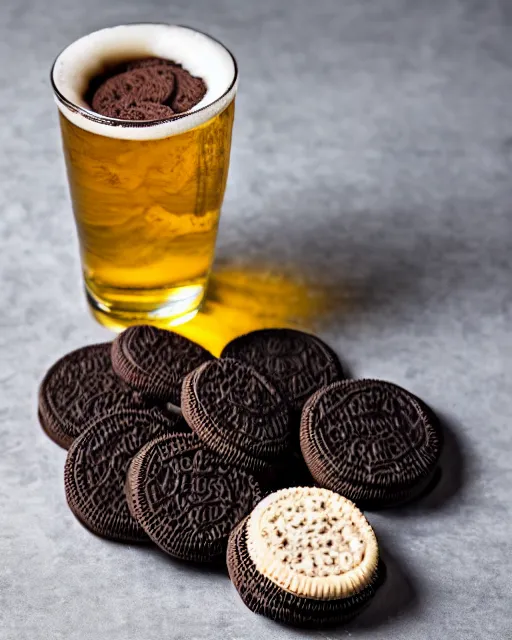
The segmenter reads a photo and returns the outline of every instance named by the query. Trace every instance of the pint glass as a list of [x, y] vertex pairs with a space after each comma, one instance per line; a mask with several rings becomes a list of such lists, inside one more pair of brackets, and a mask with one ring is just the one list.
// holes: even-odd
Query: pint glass
[[[228, 171], [237, 79], [236, 60], [224, 46], [209, 36], [186, 27], [158, 24], [133, 24], [100, 30], [82, 38], [67, 47], [54, 62], [51, 77], [58, 108], [72, 203], [79, 241], [86, 294], [94, 315], [106, 325], [120, 328], [135, 323], [176, 323], [194, 315], [202, 301], [213, 259], [217, 231]], [[123, 62], [153, 56], [179, 63], [192, 74], [203, 78], [207, 89], [204, 98], [188, 112], [159, 121], [129, 121], [106, 117], [92, 111], [85, 98], [91, 80]]]

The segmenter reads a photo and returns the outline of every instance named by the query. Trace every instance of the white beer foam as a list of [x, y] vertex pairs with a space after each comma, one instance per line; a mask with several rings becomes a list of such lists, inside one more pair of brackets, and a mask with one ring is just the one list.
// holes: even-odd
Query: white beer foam
[[[78, 127], [96, 134], [118, 139], [147, 140], [163, 138], [179, 134], [205, 123], [223, 110], [233, 100], [237, 87], [237, 72], [235, 60], [228, 50], [209, 36], [186, 27], [161, 24], [132, 24], [102, 29], [79, 39], [67, 47], [56, 59], [52, 72], [57, 105], [64, 116]], [[103, 71], [106, 63], [127, 61], [150, 56], [165, 58], [182, 64], [192, 75], [202, 77], [207, 87], [207, 92], [201, 101], [189, 111], [166, 121], [155, 123], [131, 122], [107, 118], [92, 111], [84, 98], [90, 80]]]

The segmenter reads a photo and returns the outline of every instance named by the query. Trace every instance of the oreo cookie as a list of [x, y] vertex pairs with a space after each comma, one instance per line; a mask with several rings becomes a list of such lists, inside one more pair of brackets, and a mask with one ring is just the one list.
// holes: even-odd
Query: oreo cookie
[[422, 492], [434, 476], [441, 452], [443, 438], [439, 423], [416, 397], [399, 386], [379, 380], [354, 380], [334, 383], [318, 391], [305, 405], [302, 415], [300, 438], [302, 453], [312, 475], [319, 485], [338, 492], [359, 504], [369, 508], [385, 507], [408, 501]]
[[176, 113], [183, 113], [189, 110], [201, 101], [206, 92], [206, 86], [203, 79], [192, 75], [179, 64], [164, 59], [153, 57], [132, 61], [125, 66], [127, 70], [158, 67], [162, 65], [168, 66], [172, 69], [175, 81], [173, 94], [167, 102]]
[[234, 359], [226, 358], [205, 363], [187, 376], [183, 383], [181, 402], [183, 417], [208, 448], [217, 453], [226, 463], [257, 471], [261, 470], [273, 464], [289, 449], [291, 441], [290, 418], [288, 407], [275, 387], [251, 366]]
[[151, 102], [163, 104], [173, 93], [175, 80], [173, 70], [168, 66], [162, 65], [133, 69], [113, 76], [104, 81], [94, 93], [91, 105], [96, 112], [105, 115], [110, 108], [117, 103], [132, 100], [139, 102]]
[[164, 434], [180, 430], [181, 418], [163, 413], [157, 408], [133, 410], [120, 409], [91, 422], [82, 435], [74, 441], [68, 452], [65, 465], [64, 478], [66, 498], [73, 513], [87, 528], [97, 535], [118, 541], [142, 541], [147, 538], [142, 528], [131, 516], [125, 499], [124, 486], [127, 470], [133, 456], [149, 441]]
[[308, 398], [321, 387], [345, 377], [337, 355], [322, 341], [313, 335], [290, 329], [264, 329], [252, 332], [234, 339], [223, 350], [221, 356], [236, 358], [249, 363], [274, 383], [293, 409], [299, 412]]
[[112, 363], [114, 370], [129, 386], [150, 398], [171, 403], [179, 407], [182, 381], [186, 375], [201, 364], [214, 358], [206, 349], [182, 336], [172, 332], [147, 325], [137, 325], [127, 329], [116, 337], [112, 345]]
[[105, 107], [102, 114], [108, 117], [126, 120], [137, 121], [165, 120], [173, 116], [174, 112], [170, 107], [149, 101], [136, 100], [128, 98], [111, 104]]
[[38, 413], [41, 426], [50, 438], [64, 448], [68, 448], [71, 444], [83, 431], [89, 420], [111, 410], [124, 403], [136, 403], [138, 399], [133, 397], [129, 388], [115, 373], [112, 367], [110, 355], [112, 343], [102, 343], [78, 349], [61, 358], [49, 369], [42, 382], [39, 390]]
[[369, 603], [384, 580], [385, 568], [379, 557], [378, 544], [372, 529], [360, 511], [348, 500], [327, 490], [301, 487], [283, 490], [270, 495], [260, 502], [251, 514], [240, 523], [230, 535], [227, 554], [227, 564], [230, 577], [242, 600], [250, 610], [282, 623], [304, 627], [317, 627], [346, 622], [360, 613]]
[[127, 477], [126, 492], [131, 513], [152, 541], [169, 554], [180, 559], [198, 562], [214, 561], [224, 556], [229, 535], [235, 525], [252, 510], [262, 496], [257, 482], [251, 475], [239, 469], [227, 465], [214, 454], [206, 449], [195, 434], [183, 435], [166, 435], [147, 444], [132, 460]]
[[201, 101], [206, 93], [206, 85], [202, 79], [191, 75], [187, 70], [174, 65], [173, 69], [175, 76], [175, 91], [170, 103], [173, 110], [177, 113], [183, 113], [189, 110]]
[[175, 114], [180, 114], [190, 110], [202, 100], [207, 90], [204, 80], [191, 74], [179, 64], [160, 58], [150, 57], [123, 63], [110, 70], [110, 72], [93, 78], [87, 91], [86, 98], [94, 111], [108, 117], [134, 121], [141, 120], [157, 120], [166, 119]]

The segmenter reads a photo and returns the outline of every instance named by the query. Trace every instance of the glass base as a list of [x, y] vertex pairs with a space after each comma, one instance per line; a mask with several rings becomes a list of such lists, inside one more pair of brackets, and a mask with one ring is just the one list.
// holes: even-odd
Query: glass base
[[165, 328], [179, 325], [193, 318], [198, 312], [204, 297], [206, 286], [205, 282], [190, 284], [163, 290], [125, 290], [106, 288], [102, 288], [100, 293], [97, 287], [86, 281], [85, 290], [88, 303], [93, 316], [102, 325], [114, 331], [119, 332], [130, 326], [137, 324], [148, 324]]

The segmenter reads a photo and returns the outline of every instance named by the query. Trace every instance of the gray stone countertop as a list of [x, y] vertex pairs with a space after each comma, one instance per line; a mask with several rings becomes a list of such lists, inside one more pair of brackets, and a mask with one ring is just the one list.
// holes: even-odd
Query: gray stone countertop
[[[470, 1], [458, 0], [260, 0], [256, 2], [237, 0], [87, 0], [3, 0], [0, 10], [0, 274], [0, 639], [11, 640], [261, 640], [360, 638], [376, 640], [505, 640], [512, 637], [511, 595], [512, 230], [512, 4], [507, 0]], [[211, 33], [235, 51], [242, 69], [231, 168], [218, 245], [217, 304], [237, 305], [242, 325], [247, 314], [296, 314], [330, 342], [356, 377], [382, 377], [407, 387], [438, 410], [446, 425], [448, 442], [443, 479], [430, 496], [406, 508], [367, 514], [381, 540], [391, 577], [365, 614], [345, 628], [303, 632], [276, 625], [247, 611], [224, 574], [176, 563], [153, 549], [109, 543], [87, 533], [66, 507], [62, 480], [65, 452], [48, 440], [37, 425], [36, 388], [47, 367], [67, 350], [111, 336], [87, 314], [81, 288], [77, 247], [47, 71], [58, 51], [77, 37], [102, 26], [143, 20], [188, 24]], [[289, 284], [276, 295], [258, 289], [258, 277], [272, 285], [284, 273]], [[314, 319], [303, 309], [305, 283], [317, 305]], [[261, 292], [256, 304], [250, 286]]]

